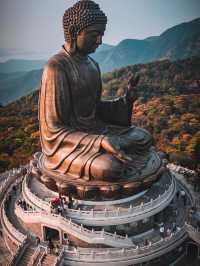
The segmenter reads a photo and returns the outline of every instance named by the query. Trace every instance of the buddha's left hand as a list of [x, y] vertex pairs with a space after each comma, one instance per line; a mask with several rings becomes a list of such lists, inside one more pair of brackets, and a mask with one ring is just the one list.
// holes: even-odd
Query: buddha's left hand
[[101, 145], [103, 149], [110, 153], [115, 157], [121, 161], [123, 161], [125, 163], [132, 162], [132, 158], [131, 158], [124, 153], [124, 151], [122, 151], [119, 145], [119, 138], [117, 137], [113, 137], [111, 138], [106, 136], [102, 141]]
[[130, 102], [133, 102], [138, 96], [138, 94], [136, 88], [140, 79], [140, 76], [138, 75], [131, 74], [129, 79], [128, 82], [127, 90], [126, 95], [126, 100]]

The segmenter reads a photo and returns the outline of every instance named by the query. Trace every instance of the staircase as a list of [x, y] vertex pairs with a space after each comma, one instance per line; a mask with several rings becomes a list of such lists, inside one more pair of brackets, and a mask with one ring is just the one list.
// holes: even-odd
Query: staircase
[[26, 249], [22, 257], [19, 262], [19, 265], [22, 266], [28, 266], [29, 263], [33, 254], [34, 254], [34, 248], [30, 247]]
[[58, 258], [54, 255], [52, 254], [48, 254], [46, 255], [45, 255], [44, 259], [42, 261], [41, 266], [54, 266], [56, 263], [56, 259]]
[[79, 225], [74, 223], [70, 220], [63, 217], [59, 215], [47, 213], [46, 212], [28, 211], [24, 211], [20, 206], [16, 206], [15, 210], [15, 214], [25, 222], [28, 223], [35, 223], [48, 224], [49, 226], [53, 226], [56, 224], [58, 228], [83, 241], [87, 243], [94, 244], [105, 244], [112, 247], [121, 247], [123, 248], [128, 247], [132, 247], [133, 245], [132, 240], [127, 237], [121, 236], [116, 234], [112, 234], [107, 232], [101, 231], [94, 231], [83, 227], [83, 225]]

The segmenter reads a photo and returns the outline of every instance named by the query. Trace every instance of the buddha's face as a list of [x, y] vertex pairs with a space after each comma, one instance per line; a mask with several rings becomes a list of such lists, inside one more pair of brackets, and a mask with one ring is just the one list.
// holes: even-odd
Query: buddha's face
[[95, 51], [98, 47], [98, 46], [102, 44], [102, 38], [104, 34], [105, 30], [105, 25], [101, 24], [96, 24], [89, 26], [80, 32], [77, 36], [76, 45], [77, 49], [81, 54], [86, 55], [95, 52]]

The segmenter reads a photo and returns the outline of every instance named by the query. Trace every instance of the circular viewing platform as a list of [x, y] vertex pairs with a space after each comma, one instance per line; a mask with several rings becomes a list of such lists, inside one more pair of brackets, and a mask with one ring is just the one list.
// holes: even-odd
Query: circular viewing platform
[[[60, 196], [55, 192], [50, 190], [32, 175], [30, 170], [23, 179], [19, 179], [19, 197], [26, 201], [27, 205], [31, 207], [25, 210], [16, 204], [18, 197], [12, 197], [12, 201], [8, 206], [9, 198], [9, 193], [6, 192], [1, 210], [1, 222], [3, 226], [4, 237], [15, 244], [19, 253], [27, 238], [27, 233], [23, 234], [22, 225], [26, 233], [28, 228], [37, 228], [34, 234], [40, 231], [44, 233], [44, 228], [53, 228], [59, 231], [60, 242], [62, 246], [58, 260], [68, 265], [109, 265], [122, 266], [141, 263], [150, 261], [176, 249], [186, 240], [192, 231], [185, 222], [186, 210], [182, 198], [177, 200], [176, 192], [184, 190], [187, 201], [187, 206], [192, 204], [191, 197], [188, 190], [167, 171], [148, 189], [133, 196], [122, 199], [98, 202], [81, 200], [77, 200], [75, 205], [67, 209], [66, 213], [58, 214], [53, 214], [49, 203], [53, 198]], [[166, 212], [167, 208], [169, 213], [164, 220], [165, 226], [171, 227], [172, 222], [176, 222], [178, 228], [165, 237], [161, 236], [159, 230], [160, 225], [158, 221], [155, 227], [151, 228], [151, 224], [156, 215]], [[139, 233], [131, 231], [126, 235], [120, 232], [120, 228], [134, 225], [130, 223], [142, 224], [144, 220], [148, 221], [144, 227], [149, 224], [149, 228]], [[66, 246], [62, 238], [65, 233], [76, 242], [77, 248], [71, 246]], [[108, 230], [109, 225], [111, 227], [115, 226], [115, 233]], [[174, 210], [178, 211], [174, 217]], [[16, 219], [12, 218], [12, 212]], [[148, 244], [144, 243], [148, 238]], [[20, 220], [21, 227], [18, 222]]]
[[[67, 216], [80, 224], [91, 225], [96, 226], [121, 224], [138, 221], [156, 214], [165, 208], [172, 200], [176, 192], [176, 183], [173, 177], [167, 171], [160, 179], [160, 180], [153, 184], [152, 187], [143, 193], [125, 199], [101, 202], [85, 201], [80, 200], [76, 202], [76, 208], [67, 209]], [[23, 196], [28, 203], [38, 210], [50, 210], [50, 201], [58, 195], [56, 193], [52, 193], [42, 184], [36, 179], [30, 175], [27, 175], [24, 180], [22, 190]]]

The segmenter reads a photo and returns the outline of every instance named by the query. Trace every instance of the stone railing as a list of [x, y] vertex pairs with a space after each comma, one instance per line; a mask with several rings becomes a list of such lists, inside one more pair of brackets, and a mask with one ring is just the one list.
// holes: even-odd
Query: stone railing
[[67, 210], [68, 214], [72, 213], [77, 213], [82, 216], [87, 215], [92, 216], [92, 218], [99, 217], [112, 217], [128, 215], [132, 214], [137, 215], [137, 213], [140, 213], [150, 209], [151, 208], [156, 208], [158, 204], [162, 202], [162, 200], [167, 198], [167, 197], [174, 189], [174, 182], [172, 182], [170, 186], [165, 191], [162, 195], [160, 195], [155, 199], [151, 199], [149, 202], [145, 203], [141, 202], [139, 205], [135, 206], [130, 205], [129, 208], [126, 208], [122, 209], [118, 208], [114, 210], [108, 210], [106, 209], [98, 211], [93, 210], [88, 211], [69, 209]]
[[[9, 238], [13, 242], [18, 246], [23, 242], [26, 237], [12, 225], [6, 215], [5, 208], [3, 207], [1, 211], [2, 223], [3, 230]], [[4, 203], [3, 205], [4, 207]]]
[[42, 261], [47, 253], [47, 247], [42, 245], [38, 245], [27, 266], [36, 266], [36, 265], [38, 266], [42, 265]]
[[118, 224], [128, 222], [141, 220], [143, 216], [148, 217], [152, 215], [152, 212], [156, 213], [160, 212], [163, 208], [167, 206], [173, 198], [176, 192], [176, 183], [174, 179], [172, 179], [172, 182], [162, 195], [159, 195], [157, 198], [153, 199], [146, 203], [141, 202], [138, 206], [133, 206], [131, 205], [127, 208], [116, 208], [113, 210], [103, 209], [105, 210], [94, 210], [92, 209], [88, 211], [69, 209], [67, 209], [67, 216], [73, 219], [78, 222], [83, 221], [84, 224], [96, 225], [113, 224]]
[[[3, 229], [3, 231], [8, 237], [8, 238], [18, 246], [19, 246], [24, 242], [27, 237], [27, 236], [23, 234], [15, 228], [11, 222], [9, 220], [6, 214], [7, 206], [6, 207], [7, 202], [7, 198], [12, 192], [12, 187], [10, 187], [2, 203], [1, 210], [1, 221]], [[14, 184], [16, 185], [20, 182], [22, 181], [20, 180], [16, 180], [18, 181]]]
[[83, 227], [83, 225], [79, 225], [61, 216], [62, 215], [51, 214], [47, 212], [24, 211], [20, 206], [16, 205], [15, 208], [15, 212], [17, 216], [27, 223], [42, 223], [54, 226], [56, 224], [57, 227], [66, 232], [69, 233], [77, 238], [82, 240], [85, 242], [95, 244], [101, 244], [99, 243], [105, 244], [116, 247], [126, 247], [133, 246], [132, 240], [127, 237], [122, 236], [115, 234], [117, 233], [112, 234], [104, 231], [105, 230], [99, 231], [90, 230], [88, 229]]
[[188, 207], [190, 204], [190, 206], [194, 206], [195, 198], [192, 192], [190, 186], [184, 181], [183, 183], [183, 180], [182, 180], [175, 174], [173, 175], [176, 180], [177, 184], [177, 187], [178, 185], [179, 189], [184, 190], [190, 203], [189, 205], [188, 203]]
[[24, 168], [20, 168], [18, 169], [13, 169], [9, 171], [6, 172], [6, 174], [4, 173], [5, 176], [4, 176], [3, 180], [0, 185], [0, 201], [2, 200], [6, 192], [13, 182], [14, 183], [15, 181], [19, 182], [18, 181], [17, 179], [23, 175]]
[[25, 251], [28, 247], [29, 243], [28, 244], [28, 239], [26, 238], [20, 245], [17, 250], [15, 254], [13, 255], [11, 260], [8, 265], [9, 266], [15, 266], [20, 265], [18, 264], [23, 255]]
[[[176, 182], [171, 176], [171, 183], [168, 187], [163, 194], [157, 196], [157, 198], [149, 200], [149, 202], [141, 202], [139, 205], [135, 206], [130, 205], [128, 208], [115, 208], [112, 210], [105, 209], [101, 210], [95, 210], [93, 209], [86, 211], [79, 209], [67, 209], [67, 216], [75, 220], [80, 223], [91, 225], [118, 224], [122, 222], [129, 222], [143, 219], [140, 217], [143, 216], [148, 217], [152, 215], [151, 211], [158, 213], [167, 206], [172, 199], [176, 191]], [[33, 206], [39, 211], [39, 208], [43, 210], [50, 211], [51, 208], [49, 203], [41, 199], [32, 192], [29, 187], [29, 178], [28, 174], [23, 181], [22, 190], [23, 195], [27, 202]]]
[[65, 254], [65, 246], [63, 246], [56, 260], [55, 266], [59, 266]]
[[[92, 248], [80, 249], [71, 250], [66, 247], [64, 251], [64, 256], [65, 262], [70, 261], [76, 261], [76, 265], [87, 265], [95, 261], [98, 265], [102, 265], [106, 263], [110, 266], [109, 262], [113, 262], [116, 261], [120, 262], [120, 265], [129, 265], [133, 263], [138, 263], [142, 262], [147, 261], [151, 258], [157, 257], [168, 252], [178, 246], [188, 237], [185, 231], [185, 227], [183, 227], [175, 233], [168, 237], [164, 239], [160, 239], [158, 242], [154, 242], [147, 246], [141, 246], [143, 247], [138, 246], [130, 248], [118, 248], [100, 249], [96, 248], [96, 249]], [[77, 262], [81, 262], [82, 264], [77, 263]], [[74, 263], [69, 265], [75, 265]]]
[[190, 224], [186, 222], [185, 224], [186, 230], [188, 233], [191, 239], [200, 244], [200, 228], [195, 227]]

